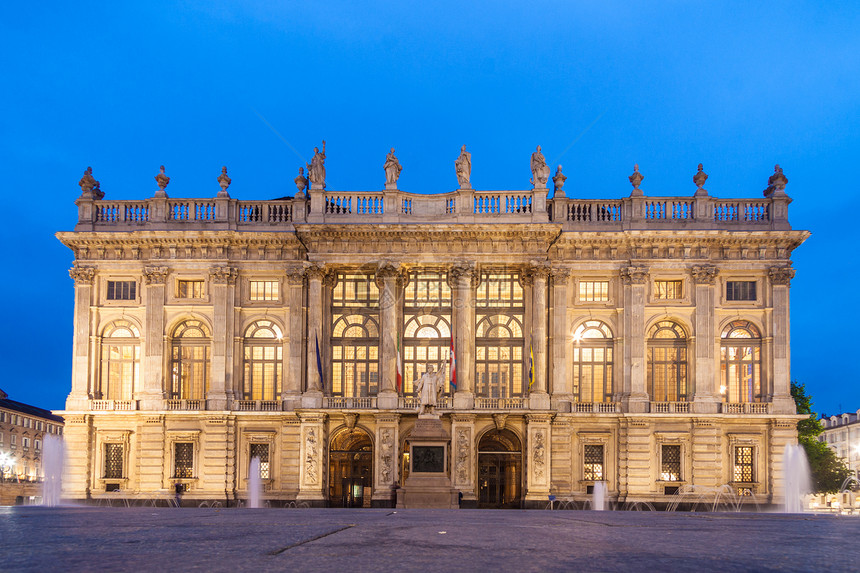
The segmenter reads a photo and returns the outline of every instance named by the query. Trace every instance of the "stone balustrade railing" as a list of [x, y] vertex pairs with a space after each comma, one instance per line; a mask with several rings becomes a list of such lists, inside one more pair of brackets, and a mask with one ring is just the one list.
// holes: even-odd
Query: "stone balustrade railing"
[[266, 201], [245, 201], [227, 198], [203, 199], [174, 199], [159, 197], [138, 201], [118, 201], [96, 200], [82, 197], [78, 199], [79, 217], [76, 231], [184, 230], [203, 230], [292, 231], [297, 224], [351, 224], [372, 223], [417, 224], [438, 222], [471, 224], [488, 222], [529, 223], [551, 222], [559, 224], [567, 231], [671, 230], [676, 229], [789, 230], [787, 211], [790, 198], [784, 194], [760, 199], [720, 199], [706, 195], [693, 197], [659, 197], [633, 196], [611, 200], [585, 200], [562, 197], [547, 199], [547, 189], [519, 191], [484, 191], [461, 189], [453, 192], [433, 195], [415, 194], [397, 190], [361, 192], [312, 191], [309, 198], [304, 196]]

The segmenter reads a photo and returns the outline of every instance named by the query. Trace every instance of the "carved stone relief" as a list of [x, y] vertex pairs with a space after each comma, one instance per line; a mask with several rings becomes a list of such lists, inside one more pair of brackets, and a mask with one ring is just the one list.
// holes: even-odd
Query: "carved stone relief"
[[165, 284], [169, 270], [167, 267], [161, 266], [144, 267], [143, 273], [147, 284], [159, 285], [160, 284]]
[[456, 458], [455, 469], [457, 478], [456, 481], [461, 484], [468, 482], [469, 468], [469, 463], [470, 437], [468, 428], [459, 428], [457, 432], [456, 445]]
[[717, 267], [712, 265], [694, 265], [691, 269], [691, 273], [695, 282], [698, 284], [714, 284], [718, 271]]
[[393, 483], [393, 476], [395, 472], [394, 465], [394, 443], [393, 430], [389, 428], [384, 428], [381, 433], [380, 448], [380, 472], [382, 484], [389, 484]]
[[789, 286], [792, 278], [795, 276], [795, 269], [785, 266], [787, 267], [771, 267], [769, 270], [769, 274], [772, 284], [779, 285]]
[[629, 266], [621, 269], [621, 278], [624, 284], [643, 284], [647, 283], [649, 270], [647, 267], [639, 266]]
[[209, 272], [211, 280], [215, 284], [219, 284], [223, 285], [230, 284], [235, 284], [236, 279], [238, 276], [238, 269], [224, 265], [221, 265], [210, 268]]
[[96, 269], [92, 267], [74, 267], [69, 270], [69, 274], [76, 284], [81, 285], [89, 285], [93, 284], [96, 271]]
[[546, 440], [543, 430], [537, 430], [534, 434], [535, 445], [533, 451], [533, 460], [534, 476], [537, 481], [544, 481], [546, 468]]
[[308, 428], [306, 432], [305, 443], [305, 480], [307, 484], [316, 485], [319, 481], [319, 454], [317, 450], [318, 446], [318, 441], [315, 428]]

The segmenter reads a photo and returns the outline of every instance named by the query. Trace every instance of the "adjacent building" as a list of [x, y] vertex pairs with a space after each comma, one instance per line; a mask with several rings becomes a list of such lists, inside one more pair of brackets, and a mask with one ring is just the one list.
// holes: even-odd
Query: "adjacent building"
[[226, 168], [219, 179], [222, 190], [215, 199], [168, 198], [163, 170], [154, 197], [138, 200], [106, 199], [89, 171], [82, 180], [76, 229], [57, 235], [76, 257], [71, 273], [75, 290], [72, 387], [66, 405], [67, 497], [83, 499], [184, 490], [186, 503], [217, 501], [233, 504], [248, 497], [250, 459], [259, 457], [265, 499], [274, 504], [387, 506], [411, 469], [408, 444], [417, 419], [415, 381], [429, 364], [444, 369], [445, 388], [436, 405], [451, 441], [444, 468], [466, 507], [545, 507], [548, 498], [586, 501], [596, 482], [605, 482], [612, 502], [664, 504], [674, 492], [725, 487], [762, 505], [782, 501], [781, 461], [785, 444], [796, 442], [796, 412], [790, 393], [789, 286], [794, 275], [790, 255], [809, 235], [790, 227], [784, 174], [777, 166], [763, 198], [721, 200], [707, 194], [701, 165], [692, 196], [654, 197], [643, 194], [638, 168], [631, 177], [632, 194], [612, 201], [567, 198], [559, 171], [552, 199], [538, 170], [535, 188], [517, 191], [481, 191], [470, 188], [465, 148], [457, 164], [460, 189], [426, 196], [397, 190], [394, 168], [383, 192], [328, 191], [316, 157], [308, 192], [301, 174], [294, 198], [253, 202], [229, 197]]
[[860, 409], [856, 412], [849, 412], [828, 417], [821, 417], [821, 422], [825, 431], [819, 435], [819, 440], [825, 443], [834, 451], [836, 455], [844, 461], [856, 478], [860, 478]]

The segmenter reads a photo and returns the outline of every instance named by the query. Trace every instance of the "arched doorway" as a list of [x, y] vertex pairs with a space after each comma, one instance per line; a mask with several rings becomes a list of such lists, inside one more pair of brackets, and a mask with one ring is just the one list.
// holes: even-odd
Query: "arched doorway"
[[[366, 500], [369, 507], [370, 495], [369, 489], [372, 485], [373, 445], [369, 435], [360, 429], [343, 429], [332, 438], [329, 452], [329, 504], [333, 507], [363, 507]], [[367, 487], [367, 496], [364, 495]]]
[[509, 429], [489, 431], [482, 436], [478, 448], [478, 506], [482, 508], [519, 508], [521, 504], [522, 448], [519, 438]]

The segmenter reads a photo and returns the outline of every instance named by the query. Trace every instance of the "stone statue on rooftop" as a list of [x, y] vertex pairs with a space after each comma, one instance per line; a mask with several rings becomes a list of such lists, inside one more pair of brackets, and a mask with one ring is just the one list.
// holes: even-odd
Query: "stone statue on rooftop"
[[557, 168], [556, 174], [553, 176], [553, 180], [555, 189], [554, 197], [561, 197], [565, 196], [563, 189], [564, 184], [567, 178], [567, 176], [562, 173], [562, 166], [560, 163]]
[[628, 178], [632, 185], [633, 185], [634, 191], [639, 191], [639, 186], [644, 178], [644, 176], [639, 172], [639, 168], [638, 164], [634, 164], [634, 173], [629, 176]]
[[229, 197], [227, 190], [231, 183], [231, 178], [227, 174], [227, 167], [223, 165], [221, 174], [216, 178], [221, 188], [221, 190], [218, 194], [219, 197]]
[[166, 197], [166, 187], [170, 181], [170, 177], [166, 176], [165, 171], [165, 166], [161, 164], [159, 174], [155, 176], [159, 189], [156, 193], [156, 197]]
[[100, 191], [100, 182], [94, 179], [91, 167], [87, 167], [83, 176], [79, 182], [79, 185], [82, 190], [82, 196], [86, 198], [92, 198], [98, 200], [102, 199], [104, 197], [104, 193]]
[[386, 189], [396, 189], [397, 181], [402, 170], [402, 166], [399, 162], [395, 155], [395, 149], [392, 147], [390, 152], [387, 155], [383, 166], [386, 178]]
[[310, 164], [307, 164], [308, 174], [312, 189], [325, 189], [326, 184], [325, 181], [326, 176], [325, 165], [324, 163], [326, 158], [325, 150], [326, 144], [325, 140], [322, 141], [323, 147], [321, 152], [318, 147], [314, 147], [314, 155]]
[[444, 370], [440, 362], [438, 372], [434, 372], [434, 365], [427, 365], [426, 370], [419, 380], [417, 385], [417, 389], [419, 400], [418, 412], [419, 416], [426, 414], [435, 414], [435, 408], [443, 387], [442, 378]]
[[769, 177], [768, 182], [768, 186], [764, 191], [764, 196], [769, 197], [774, 194], [784, 194], [788, 180], [779, 164], [774, 166], [774, 174]]
[[532, 177], [531, 181], [535, 188], [546, 188], [550, 170], [547, 164], [544, 156], [541, 151], [541, 146], [538, 144], [536, 151], [531, 154], [531, 165]]
[[296, 186], [298, 191], [297, 197], [304, 197], [304, 192], [307, 187], [308, 181], [304, 174], [304, 168], [300, 167], [298, 176], [294, 180]]
[[460, 186], [467, 189], [471, 187], [470, 183], [471, 167], [472, 167], [471, 160], [471, 154], [466, 151], [466, 147], [464, 144], [461, 148], [461, 153], [455, 161], [455, 170]]

